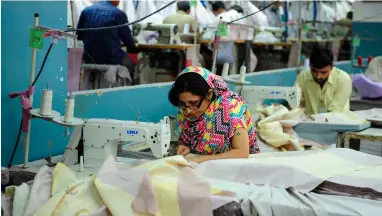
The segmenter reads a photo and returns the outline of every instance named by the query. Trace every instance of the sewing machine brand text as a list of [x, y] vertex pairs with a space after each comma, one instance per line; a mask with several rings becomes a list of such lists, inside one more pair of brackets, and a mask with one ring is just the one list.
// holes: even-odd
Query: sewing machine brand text
[[274, 94], [277, 95], [282, 93], [279, 91], [274, 91], [270, 92], [270, 94]]
[[138, 131], [136, 130], [127, 130], [127, 134], [132, 135], [138, 135]]

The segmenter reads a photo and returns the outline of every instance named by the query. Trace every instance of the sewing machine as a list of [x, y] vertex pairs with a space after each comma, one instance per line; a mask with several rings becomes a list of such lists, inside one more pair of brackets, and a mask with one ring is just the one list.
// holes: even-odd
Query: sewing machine
[[265, 100], [270, 99], [285, 99], [289, 104], [292, 109], [300, 105], [301, 97], [301, 89], [298, 87], [292, 87], [270, 86], [239, 86], [235, 91], [240, 93], [240, 94], [246, 102], [249, 109], [254, 110], [258, 106], [263, 105]]
[[161, 44], [181, 44], [181, 40], [179, 35], [178, 32], [178, 26], [175, 24], [160, 24], [144, 23], [140, 24], [138, 23], [133, 25], [133, 33], [134, 37], [137, 37], [141, 32], [146, 31], [156, 31], [158, 34], [158, 43]]
[[80, 167], [75, 163], [80, 163], [80, 155], [84, 157], [84, 170], [89, 169], [96, 173], [108, 155], [112, 155], [118, 162], [128, 162], [134, 159], [158, 159], [170, 155], [171, 130], [169, 117], [164, 117], [159, 123], [155, 123], [132, 121], [124, 121], [108, 119], [90, 119], [80, 128], [76, 128], [77, 131], [74, 131], [66, 151], [63, 157], [62, 162], [70, 166], [73, 170], [77, 171]]

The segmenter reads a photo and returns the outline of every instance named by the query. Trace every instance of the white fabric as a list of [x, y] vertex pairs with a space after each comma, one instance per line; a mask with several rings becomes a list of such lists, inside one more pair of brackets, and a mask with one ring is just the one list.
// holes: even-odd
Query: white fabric
[[17, 187], [16, 187], [13, 204], [13, 216], [23, 216], [24, 211], [26, 207], [28, 199], [30, 192], [30, 188], [28, 184], [24, 183]]
[[[319, 21], [328, 22], [334, 22], [336, 18], [335, 13], [335, 11], [329, 6], [323, 2], [320, 2], [318, 15]], [[313, 3], [312, 4], [313, 6]]]
[[13, 198], [11, 197], [9, 197], [4, 194], [2, 194], [1, 197], [1, 206], [2, 212], [3, 210], [2, 216], [12, 216], [13, 204]]
[[[136, 18], [139, 19], [150, 14], [154, 12], [158, 9], [155, 4], [154, 1], [140, 1], [136, 10]], [[158, 13], [155, 14], [141, 21], [140, 23], [145, 23], [162, 24], [163, 22], [164, 17]]]
[[[242, 17], [242, 15], [235, 10], [228, 10], [216, 16], [216, 18], [215, 22], [219, 24], [220, 18], [222, 22], [231, 22], [238, 19]], [[243, 24], [243, 20], [239, 20], [234, 23]]]
[[290, 215], [297, 216], [327, 216], [331, 215], [342, 216], [378, 215], [380, 215], [382, 208], [382, 202], [372, 200], [348, 197], [342, 196], [324, 195], [313, 193], [302, 194], [292, 189], [285, 190], [287, 189], [278, 188], [267, 185], [258, 185], [250, 184], [248, 191], [248, 195], [241, 201], [241, 210], [245, 216], [286, 216]]
[[365, 72], [365, 76], [371, 80], [375, 82], [382, 82], [382, 56], [378, 56], [378, 57], [373, 58]]
[[[118, 8], [126, 13], [128, 20], [128, 22], [131, 22], [136, 20], [136, 14], [134, 0], [124, 0], [119, 2]], [[132, 31], [132, 25], [131, 25], [129, 27]]]
[[[77, 27], [78, 22], [82, 11], [87, 7], [92, 5], [92, 2], [88, 0], [77, 0], [75, 1], [68, 1], [68, 18], [69, 20], [69, 16], [72, 21], [73, 27]], [[71, 17], [72, 15], [73, 17], [73, 18]], [[71, 3], [71, 8], [70, 6]]]
[[246, 21], [248, 25], [255, 25], [265, 27], [269, 26], [268, 25], [268, 21], [266, 15], [261, 11], [262, 12], [258, 12], [259, 10], [257, 7], [248, 0], [242, 0], [244, 1], [240, 1], [239, 5], [243, 8], [245, 15], [251, 14], [257, 12], [257, 13], [245, 19], [248, 21]]
[[46, 202], [49, 200], [51, 193], [53, 177], [53, 168], [47, 167], [49, 166], [45, 166], [41, 168], [40, 169], [35, 177], [33, 184], [31, 188], [29, 197], [28, 202], [25, 209], [24, 216], [33, 216], [36, 211]]
[[[176, 12], [177, 8], [177, 4], [175, 3], [171, 5], [159, 12], [159, 13], [162, 17], [166, 17], [170, 14], [172, 14]], [[156, 0], [155, 3], [156, 8], [159, 9], [163, 7], [167, 4], [171, 2], [171, 0]]]
[[197, 22], [201, 25], [210, 25], [215, 23], [215, 17], [213, 13], [208, 9], [204, 7], [200, 1], [198, 1], [197, 6], [198, 7], [192, 7], [191, 10], [191, 15], [195, 17], [196, 17]]

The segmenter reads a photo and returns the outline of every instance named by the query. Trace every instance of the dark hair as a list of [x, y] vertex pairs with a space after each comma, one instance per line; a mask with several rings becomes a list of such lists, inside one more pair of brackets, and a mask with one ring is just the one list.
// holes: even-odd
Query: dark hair
[[179, 104], [179, 95], [184, 92], [189, 92], [195, 95], [202, 96], [202, 97], [207, 95], [209, 90], [211, 88], [203, 77], [199, 74], [190, 72], [182, 75], [177, 78], [170, 91], [168, 96], [170, 103], [174, 106], [178, 106]]
[[225, 9], [225, 5], [224, 4], [222, 1], [216, 1], [214, 2], [208, 2], [211, 4], [213, 12], [214, 11], [216, 11], [220, 9]]
[[315, 68], [323, 68], [330, 65], [333, 65], [333, 59], [334, 59], [332, 51], [330, 49], [322, 48], [314, 48], [311, 54], [310, 59], [310, 65]]
[[353, 13], [351, 10], [349, 13], [348, 11], [346, 18], [352, 20], [353, 18]]
[[239, 13], [243, 13], [244, 15], [244, 11], [242, 7], [238, 5], [234, 5], [229, 9], [231, 10], [235, 10]]
[[178, 1], [177, 4], [177, 9], [182, 11], [187, 12], [190, 10], [190, 3], [187, 1]]

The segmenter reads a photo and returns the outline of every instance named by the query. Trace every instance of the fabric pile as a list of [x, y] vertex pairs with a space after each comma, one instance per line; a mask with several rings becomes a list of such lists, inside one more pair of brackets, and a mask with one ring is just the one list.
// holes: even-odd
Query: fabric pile
[[[38, 216], [53, 215], [155, 215], [189, 216], [194, 215], [231, 215], [260, 216], [285, 215], [285, 211], [293, 215], [311, 215], [315, 216], [334, 215], [375, 215], [382, 210], [382, 158], [346, 149], [330, 149], [326, 151], [286, 152], [267, 153], [252, 155], [247, 159], [214, 160], [199, 164], [189, 164], [181, 155], [147, 162], [132, 168], [128, 168], [116, 163], [111, 156], [107, 159], [97, 174], [84, 178], [77, 178], [74, 172], [64, 165], [59, 163], [55, 168], [42, 167], [31, 185], [25, 184], [18, 187], [9, 188], [2, 200], [3, 215], [34, 215]], [[316, 192], [335, 194], [330, 196], [314, 193]], [[336, 190], [335, 186], [345, 190]], [[13, 195], [13, 201], [8, 197]], [[355, 207], [362, 204], [362, 208]]]
[[285, 106], [281, 105], [272, 105], [265, 108], [261, 106], [256, 109], [256, 111], [259, 115], [256, 122], [257, 124], [257, 133], [262, 140], [267, 144], [276, 149], [274, 151], [303, 151], [305, 146], [309, 146], [311, 150], [325, 149], [325, 147], [321, 145], [311, 141], [299, 138], [297, 134], [292, 128], [301, 122], [306, 120], [307, 116], [304, 114], [304, 110], [298, 107], [289, 111]]

